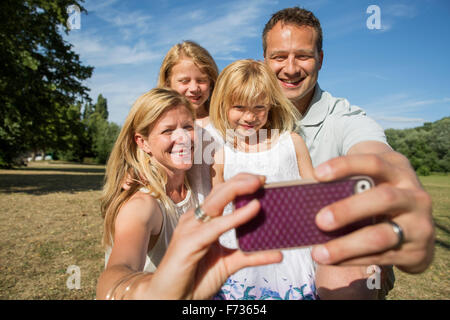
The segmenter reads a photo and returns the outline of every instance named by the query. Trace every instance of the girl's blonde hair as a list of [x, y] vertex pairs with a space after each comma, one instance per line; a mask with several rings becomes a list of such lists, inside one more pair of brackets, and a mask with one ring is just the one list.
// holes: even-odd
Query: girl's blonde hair
[[[184, 58], [192, 59], [195, 65], [203, 72], [207, 75], [210, 81], [210, 90], [212, 93], [218, 76], [218, 68], [214, 60], [207, 50], [195, 42], [193, 41], [185, 41], [175, 45], [169, 50], [164, 59], [161, 66], [157, 86], [160, 87], [170, 87], [170, 81], [172, 69], [177, 63]], [[209, 98], [205, 106], [207, 111], [209, 107]]]
[[[155, 161], [150, 161], [150, 156], [138, 147], [134, 139], [136, 132], [147, 138], [155, 123], [164, 112], [175, 106], [184, 105], [191, 113], [195, 120], [195, 112], [191, 104], [185, 97], [173, 90], [166, 88], [155, 88], [139, 97], [134, 104], [127, 117], [110, 155], [106, 169], [105, 182], [101, 202], [101, 210], [104, 222], [103, 246], [111, 246], [114, 235], [114, 226], [117, 215], [122, 205], [141, 187], [146, 186], [155, 198], [160, 200], [170, 214], [175, 212], [174, 204], [165, 192], [165, 186], [167, 182], [167, 175], [163, 168]], [[130, 190], [123, 190], [122, 185], [126, 180], [131, 181]], [[185, 179], [186, 186], [190, 189], [187, 179]]]
[[262, 101], [265, 105], [270, 107], [267, 123], [263, 128], [270, 129], [278, 129], [280, 134], [286, 131], [292, 131], [297, 122], [301, 116], [299, 112], [290, 101], [283, 93], [276, 77], [271, 69], [263, 62], [250, 59], [239, 60], [229, 65], [222, 71], [217, 80], [216, 86], [211, 98], [210, 111], [210, 119], [217, 130], [226, 138], [226, 129], [232, 129], [228, 119], [228, 112], [231, 107], [236, 105], [247, 106], [251, 106]]

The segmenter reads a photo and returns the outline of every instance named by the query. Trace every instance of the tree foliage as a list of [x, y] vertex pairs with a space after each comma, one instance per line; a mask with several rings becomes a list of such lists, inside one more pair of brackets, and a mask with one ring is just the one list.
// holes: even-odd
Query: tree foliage
[[59, 159], [69, 161], [75, 161], [80, 162], [87, 158], [91, 158], [97, 163], [102, 164], [106, 163], [110, 153], [120, 131], [120, 126], [112, 122], [110, 122], [105, 118], [108, 114], [107, 100], [100, 94], [97, 99], [97, 104], [86, 103], [82, 112], [80, 104], [70, 109], [74, 117], [78, 117], [76, 131], [73, 131], [73, 136], [68, 135], [67, 138], [71, 148], [67, 150], [53, 150], [53, 154]]
[[107, 100], [100, 94], [97, 99], [97, 103], [94, 105], [89, 104], [86, 106], [85, 113], [84, 123], [86, 127], [90, 141], [91, 151], [97, 163], [104, 164], [106, 163], [110, 153], [120, 131], [120, 127], [116, 124], [112, 122], [108, 122], [107, 119], [108, 115]]
[[88, 88], [81, 83], [92, 75], [93, 68], [81, 64], [79, 57], [72, 49], [71, 44], [62, 39], [62, 32], [68, 32], [66, 21], [68, 17], [66, 9], [69, 5], [76, 5], [85, 12], [79, 1], [69, 0], [2, 0], [0, 4], [0, 59], [2, 63], [0, 70], [0, 166], [11, 166], [15, 158], [25, 151], [34, 150], [71, 150], [78, 142], [81, 129], [79, 102], [89, 101]]
[[450, 117], [446, 117], [433, 123], [426, 123], [421, 127], [400, 130], [392, 129], [387, 129], [385, 132], [389, 143], [393, 149], [401, 153], [407, 157], [418, 174], [423, 175], [427, 175], [431, 172], [450, 172]]

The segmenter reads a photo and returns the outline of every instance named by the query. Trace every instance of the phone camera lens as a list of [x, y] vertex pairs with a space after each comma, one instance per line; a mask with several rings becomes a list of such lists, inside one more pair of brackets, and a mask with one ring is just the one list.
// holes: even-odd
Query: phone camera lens
[[355, 191], [356, 193], [360, 193], [370, 189], [371, 187], [371, 185], [369, 181], [367, 180], [361, 180], [357, 182], [355, 186]]

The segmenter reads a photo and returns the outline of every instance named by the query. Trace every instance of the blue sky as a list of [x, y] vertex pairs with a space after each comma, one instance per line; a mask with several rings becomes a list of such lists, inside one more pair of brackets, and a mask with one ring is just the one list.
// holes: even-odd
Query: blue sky
[[[85, 83], [91, 90], [90, 94], [94, 101], [100, 93], [108, 99], [109, 120], [122, 125], [131, 106], [138, 97], [156, 85], [158, 71], [164, 56], [171, 46], [184, 40], [194, 40], [207, 49], [215, 59], [220, 70], [235, 60], [249, 58], [263, 60], [261, 38], [262, 28], [273, 13], [285, 7], [299, 6], [313, 11], [321, 22], [324, 35], [324, 63], [319, 75], [319, 85], [336, 97], [345, 97], [353, 104], [361, 107], [385, 128], [403, 128], [419, 126], [428, 121], [435, 121], [445, 116], [450, 116], [450, 0], [385, 1], [341, 0], [276, 1], [264, 0], [193, 0], [189, 1], [179, 0], [148, 1], [130, 0], [87, 0], [84, 4], [89, 14], [81, 14], [81, 28], [72, 30], [65, 39], [73, 44], [83, 63], [95, 67], [93, 76]], [[373, 13], [365, 12], [371, 4], [380, 7], [381, 29], [369, 29], [366, 22]]]

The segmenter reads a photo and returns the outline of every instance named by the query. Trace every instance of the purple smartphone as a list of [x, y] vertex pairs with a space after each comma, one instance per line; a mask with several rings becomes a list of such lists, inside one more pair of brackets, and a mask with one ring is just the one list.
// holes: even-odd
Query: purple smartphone
[[332, 232], [321, 231], [315, 224], [315, 215], [325, 206], [342, 199], [367, 190], [374, 186], [373, 180], [365, 175], [326, 183], [319, 183], [303, 180], [281, 183], [268, 184], [253, 194], [237, 197], [234, 202], [236, 210], [256, 198], [260, 200], [261, 208], [257, 216], [247, 223], [236, 228], [236, 232], [239, 248], [243, 251], [253, 251], [273, 249], [283, 249], [307, 246], [323, 243], [340, 236], [344, 235], [364, 226], [375, 223], [373, 218], [366, 219]]

